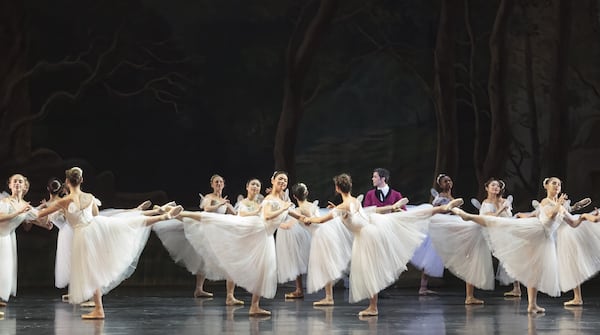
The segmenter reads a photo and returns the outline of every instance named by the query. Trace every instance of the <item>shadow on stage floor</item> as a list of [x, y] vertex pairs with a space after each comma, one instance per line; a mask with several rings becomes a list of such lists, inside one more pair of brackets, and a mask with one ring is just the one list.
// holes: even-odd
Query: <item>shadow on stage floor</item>
[[246, 306], [229, 307], [224, 305], [224, 288], [214, 285], [215, 297], [210, 299], [192, 299], [192, 290], [181, 288], [134, 288], [120, 287], [104, 297], [106, 319], [102, 321], [83, 321], [79, 315], [90, 310], [61, 302], [59, 290], [24, 289], [11, 299], [8, 306], [0, 309], [6, 314], [0, 322], [0, 334], [166, 334], [393, 334], [597, 334], [600, 329], [600, 293], [584, 292], [585, 307], [565, 309], [562, 304], [567, 298], [550, 298], [540, 293], [539, 304], [547, 309], [544, 315], [528, 316], [526, 297], [519, 299], [504, 299], [501, 291], [477, 293], [487, 303], [483, 306], [464, 306], [464, 291], [456, 288], [440, 290], [439, 295], [419, 297], [414, 289], [386, 289], [387, 298], [379, 300], [379, 317], [358, 318], [357, 313], [368, 305], [366, 301], [351, 305], [347, 301], [347, 289], [335, 288], [335, 306], [315, 308], [312, 303], [321, 298], [322, 293], [306, 296], [303, 300], [285, 301], [282, 296], [292, 287], [280, 287], [276, 299], [262, 299], [261, 306], [273, 312], [271, 317], [248, 317], [250, 295], [238, 287], [235, 295], [246, 302]]

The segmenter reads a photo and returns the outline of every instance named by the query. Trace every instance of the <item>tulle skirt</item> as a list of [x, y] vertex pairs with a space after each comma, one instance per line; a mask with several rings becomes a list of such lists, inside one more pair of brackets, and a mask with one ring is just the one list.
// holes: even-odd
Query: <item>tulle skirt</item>
[[17, 252], [16, 235], [14, 230], [8, 234], [0, 235], [0, 299], [5, 301], [9, 300], [10, 295], [16, 296], [17, 284]]
[[574, 228], [566, 224], [562, 224], [557, 231], [557, 259], [558, 263], [560, 288], [563, 292], [569, 291], [587, 280], [596, 274], [600, 269], [600, 224], [592, 222], [583, 221], [578, 227]]
[[484, 228], [474, 222], [468, 221], [464, 221], [459, 217], [453, 215], [443, 214], [436, 214], [431, 219], [429, 230], [429, 235], [437, 253], [441, 258], [445, 267], [449, 269], [454, 275], [466, 282], [473, 285], [478, 288], [488, 290], [494, 289], [494, 273], [491, 252], [485, 237]]
[[370, 224], [366, 224], [359, 232], [355, 233], [352, 250], [350, 277], [350, 292], [349, 299], [351, 303], [370, 298], [388, 286], [395, 282], [401, 273], [407, 270], [407, 265], [417, 248], [424, 240], [430, 214], [407, 212], [395, 212], [397, 213], [386, 214], [368, 213]]
[[308, 267], [308, 273], [306, 282], [308, 294], [313, 293], [323, 288], [327, 283], [336, 281], [349, 271], [349, 267], [352, 253], [353, 234], [343, 225], [339, 217], [335, 218], [323, 224], [316, 224], [310, 225], [316, 227], [313, 232], [310, 248]]
[[307, 272], [309, 258], [311, 239], [310, 233], [299, 225], [304, 223], [295, 222], [290, 229], [283, 229], [281, 228], [277, 229], [275, 246], [276, 246], [277, 263], [278, 283], [284, 283], [296, 279], [296, 277]]
[[183, 222], [172, 219], [173, 220], [161, 221], [153, 225], [152, 229], [160, 239], [163, 245], [169, 253], [172, 259], [178, 264], [186, 268], [191, 274], [195, 275], [199, 273], [204, 274], [205, 262], [203, 256], [194, 249], [185, 236]]
[[491, 245], [495, 256], [501, 261], [509, 276], [519, 281], [528, 287], [533, 287], [551, 296], [560, 296], [559, 271], [559, 265], [557, 261], [557, 249], [554, 234], [549, 234], [537, 218], [530, 218], [524, 219], [485, 217]]
[[71, 303], [78, 304], [92, 297], [96, 289], [100, 289], [104, 295], [132, 274], [136, 267], [138, 259], [147, 241], [151, 229], [145, 226], [146, 216], [129, 214], [124, 217], [115, 217], [95, 216], [90, 224], [73, 228], [70, 281], [69, 290], [69, 299]]
[[71, 253], [73, 234], [73, 229], [67, 223], [62, 225], [57, 225], [59, 228], [57, 239], [57, 244], [55, 262], [55, 286], [58, 288], [64, 288], [68, 286], [71, 272]]
[[227, 277], [251, 293], [268, 298], [274, 298], [277, 287], [277, 264], [275, 246], [275, 241], [272, 234], [267, 233], [264, 220], [257, 216], [249, 216], [245, 217], [212, 213], [202, 212], [201, 222], [188, 218], [184, 218], [184, 228], [186, 236], [196, 251], [201, 252], [206, 249], [210, 250], [210, 257], [214, 257], [215, 261], [224, 271]]

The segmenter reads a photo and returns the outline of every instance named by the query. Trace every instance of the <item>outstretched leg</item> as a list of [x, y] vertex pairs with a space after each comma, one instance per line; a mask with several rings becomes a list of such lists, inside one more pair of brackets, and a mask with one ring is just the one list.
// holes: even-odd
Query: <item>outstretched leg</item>
[[149, 226], [160, 221], [163, 221], [168, 220], [174, 218], [180, 214], [183, 210], [183, 207], [179, 206], [175, 206], [170, 209], [166, 214], [154, 216], [148, 216], [145, 221], [145, 225]]
[[213, 297], [213, 293], [207, 292], [204, 289], [205, 275], [201, 273], [197, 273], [196, 276], [196, 287], [194, 293], [194, 298], [198, 298]]
[[103, 319], [105, 318], [104, 311], [102, 303], [102, 299], [101, 297], [102, 295], [100, 289], [97, 289], [94, 294], [93, 299], [95, 306], [94, 310], [92, 312], [85, 314], [81, 315], [82, 319]]
[[471, 214], [467, 213], [461, 209], [459, 208], [454, 208], [450, 211], [455, 214], [461, 217], [463, 220], [468, 221], [472, 221], [482, 226], [487, 226], [487, 224], [484, 217], [480, 215]]

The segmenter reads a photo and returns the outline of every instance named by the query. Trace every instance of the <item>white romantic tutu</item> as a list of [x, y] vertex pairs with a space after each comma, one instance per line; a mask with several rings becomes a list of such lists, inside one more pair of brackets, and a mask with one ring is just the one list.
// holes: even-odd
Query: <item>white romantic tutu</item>
[[552, 296], [560, 296], [560, 288], [558, 275], [557, 252], [554, 234], [550, 231], [546, 231], [538, 218], [515, 219], [511, 218], [490, 217], [485, 218], [494, 255], [501, 261], [509, 276], [521, 282], [528, 287], [533, 287]]
[[[24, 220], [33, 219], [36, 215], [36, 210], [30, 210], [29, 212], [21, 214], [9, 221], [3, 222], [0, 226], [0, 300], [8, 301], [10, 295], [16, 296], [17, 288], [17, 246], [15, 230]], [[12, 206], [5, 202], [0, 202], [0, 213], [8, 214], [13, 212]]]
[[64, 216], [61, 212], [55, 212], [49, 216], [49, 219], [59, 230], [57, 238], [57, 242], [55, 262], [55, 286], [58, 288], [63, 288], [68, 287], [71, 269], [71, 251], [73, 234], [73, 230], [67, 222]]
[[70, 203], [66, 214], [67, 220], [73, 227], [73, 231], [69, 293], [70, 303], [78, 304], [92, 297], [96, 289], [100, 289], [104, 295], [132, 274], [136, 267], [138, 259], [149, 237], [150, 228], [144, 225], [147, 217], [135, 213], [128, 213], [122, 217], [117, 215], [112, 217], [100, 216], [92, 216], [92, 204], [80, 211], [74, 203]]
[[196, 251], [201, 252], [209, 250], [211, 255], [206, 257], [215, 257], [214, 261], [223, 269], [227, 277], [250, 292], [268, 298], [274, 297], [277, 287], [277, 277], [275, 243], [273, 236], [274, 229], [268, 229], [263, 219], [257, 216], [244, 216], [246, 217], [205, 212], [201, 212], [201, 220], [197, 221], [189, 218], [184, 218], [184, 229], [186, 237]]
[[[442, 259], [437, 253], [429, 235], [429, 233], [423, 242], [416, 250], [410, 262], [418, 269], [424, 271], [428, 276], [440, 278], [443, 277], [444, 271], [444, 265]], [[424, 206], [407, 206], [408, 211], [422, 209]], [[429, 205], [425, 205], [426, 208], [431, 206]]]
[[447, 214], [436, 214], [431, 219], [429, 227], [429, 235], [437, 253], [441, 258], [445, 267], [460, 279], [481, 289], [490, 290], [494, 289], [494, 273], [492, 261], [491, 252], [485, 237], [484, 228], [474, 222], [468, 221], [463, 221], [460, 217]]
[[349, 299], [351, 303], [370, 298], [391, 284], [395, 282], [401, 273], [407, 270], [407, 265], [416, 249], [424, 240], [430, 214], [421, 211], [403, 212], [398, 212], [387, 214], [377, 214], [374, 207], [370, 208], [346, 211], [335, 209], [332, 213], [340, 217], [342, 221], [354, 234], [350, 275], [350, 294]]
[[312, 237], [310, 249], [307, 280], [306, 279], [307, 291], [309, 294], [320, 290], [328, 283], [340, 279], [344, 274], [348, 272], [352, 253], [353, 234], [343, 225], [339, 217], [335, 218], [323, 224], [312, 224], [310, 227], [312, 231]]
[[178, 264], [186, 268], [193, 275], [200, 273], [204, 274], [204, 269], [205, 265], [204, 258], [194, 249], [185, 236], [183, 222], [173, 219], [171, 220], [161, 221], [153, 225], [152, 229], [159, 238], [173, 260]]
[[[305, 229], [301, 227], [302, 223], [294, 222], [290, 229], [283, 229], [280, 227], [277, 231], [275, 239], [275, 243], [277, 260], [278, 283], [284, 283], [296, 279], [296, 277], [307, 272], [309, 258], [311, 239], [310, 233]], [[297, 220], [289, 218], [292, 220]]]

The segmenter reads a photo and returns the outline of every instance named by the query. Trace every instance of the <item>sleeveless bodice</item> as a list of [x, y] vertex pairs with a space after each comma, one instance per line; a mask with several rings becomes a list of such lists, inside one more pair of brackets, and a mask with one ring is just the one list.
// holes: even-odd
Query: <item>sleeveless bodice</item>
[[288, 210], [284, 211], [277, 216], [269, 220], [264, 217], [264, 208], [267, 206], [271, 206], [272, 211], [280, 210], [282, 203], [276, 200], [269, 200], [271, 199], [262, 201], [263, 207], [263, 211], [261, 212], [261, 216], [264, 220], [267, 234], [272, 235], [278, 228], [280, 224], [286, 220], [288, 215]]
[[[0, 236], [5, 236], [10, 234], [14, 232], [19, 225], [24, 221], [28, 219], [34, 219], [37, 215], [37, 210], [31, 209], [29, 212], [22, 213], [8, 221], [2, 222], [0, 224]], [[10, 202], [2, 201], [0, 204], [0, 213], [9, 214], [14, 213], [16, 210]]]
[[[484, 201], [483, 203], [482, 201], [481, 207], [479, 212], [480, 214], [493, 213], [497, 212], [498, 209], [496, 207], [493, 203]], [[497, 216], [500, 217], [512, 217], [512, 206], [508, 203], [509, 207], [505, 210], [503, 211]]]
[[368, 212], [375, 210], [375, 207], [362, 208], [358, 202], [352, 202], [349, 207], [349, 209], [341, 209], [337, 208], [333, 210], [334, 215], [340, 217], [341, 221], [346, 227], [349, 230], [354, 234], [358, 234], [363, 227], [370, 224], [370, 221], [368, 216]]
[[552, 218], [546, 215], [547, 211], [551, 211], [555, 204], [551, 202], [543, 206], [540, 205], [540, 210], [538, 216], [539, 221], [544, 227], [547, 236], [553, 239], [557, 238], [556, 237], [556, 232], [560, 225], [563, 224], [565, 215], [567, 214], [567, 210], [562, 206], [558, 213]]
[[438, 195], [433, 199], [432, 204], [434, 207], [441, 206], [448, 204], [452, 199], [448, 198], [448, 197], [440, 195]]
[[93, 200], [85, 207], [80, 210], [74, 202], [70, 202], [65, 213], [65, 217], [67, 221], [74, 229], [83, 227], [89, 225], [93, 220], [94, 215], [93, 214]]
[[[222, 214], [226, 214], [227, 210], [227, 206], [223, 205], [223, 206], [218, 207], [214, 213]], [[204, 208], [207, 205], [212, 205], [212, 203], [213, 199], [207, 198], [205, 198], [202, 202], [202, 206], [200, 207]]]

